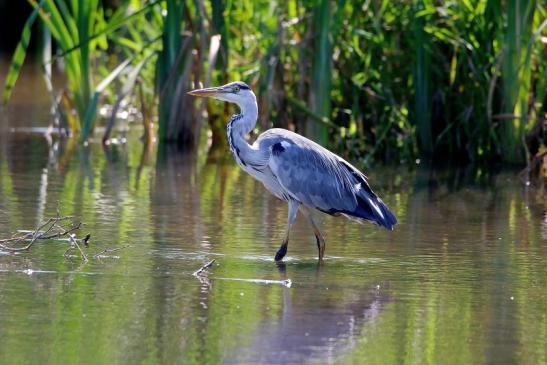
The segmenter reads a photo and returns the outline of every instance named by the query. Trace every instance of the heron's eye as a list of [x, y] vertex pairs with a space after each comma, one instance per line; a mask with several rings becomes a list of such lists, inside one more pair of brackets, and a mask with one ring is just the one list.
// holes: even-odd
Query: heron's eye
[[236, 86], [233, 88], [233, 92], [235, 93], [239, 93], [240, 89], [238, 86]]

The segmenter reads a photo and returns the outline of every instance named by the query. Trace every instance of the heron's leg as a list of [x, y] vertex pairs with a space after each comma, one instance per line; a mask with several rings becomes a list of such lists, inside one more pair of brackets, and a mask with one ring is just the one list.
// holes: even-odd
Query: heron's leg
[[283, 259], [287, 252], [288, 241], [289, 237], [289, 233], [292, 226], [296, 217], [300, 203], [300, 202], [293, 200], [289, 200], [288, 205], [288, 221], [286, 233], [282, 244], [277, 252], [275, 256], [275, 261], [279, 261]]
[[320, 261], [324, 260], [323, 259], [326, 245], [326, 243], [320, 230], [317, 224], [315, 223], [312, 212], [307, 208], [303, 208], [302, 211], [303, 213], [307, 218], [312, 226], [316, 240], [318, 251], [318, 256]]

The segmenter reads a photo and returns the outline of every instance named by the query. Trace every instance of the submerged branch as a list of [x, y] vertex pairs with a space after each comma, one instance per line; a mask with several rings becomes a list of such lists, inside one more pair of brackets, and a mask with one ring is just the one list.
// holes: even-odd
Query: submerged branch
[[76, 247], [79, 251], [84, 262], [88, 262], [89, 261], [86, 254], [83, 251], [77, 241], [75, 237], [75, 235], [71, 234], [68, 239], [71, 245], [71, 247]]
[[115, 252], [132, 246], [128, 245], [126, 245], [118, 248], [111, 248], [113, 249], [107, 248], [103, 250], [104, 251], [99, 252], [92, 257], [95, 259], [100, 259], [105, 257], [107, 256], [103, 256], [103, 254], [108, 253]]
[[[11, 252], [15, 252], [28, 251], [38, 239], [51, 239], [60, 238], [64, 236], [72, 234], [72, 232], [81, 228], [81, 222], [78, 223], [68, 228], [59, 224], [59, 223], [70, 219], [73, 217], [62, 217], [58, 216], [54, 218], [50, 218], [33, 231], [23, 231], [23, 234], [9, 238], [0, 240], [0, 249]], [[16, 247], [12, 246], [24, 241], [29, 241], [27, 244], [21, 247]], [[12, 244], [9, 246], [5, 244]]]
[[214, 259], [205, 264], [199, 269], [192, 274], [194, 276], [198, 276], [202, 274], [204, 272], [210, 267], [211, 267], [216, 260]]
[[[74, 222], [72, 216], [61, 216], [58, 208], [57, 211], [57, 216], [48, 219], [34, 230], [19, 230], [11, 238], [0, 239], [0, 251], [10, 252], [15, 253], [29, 251], [32, 246], [39, 240], [61, 240], [70, 244], [63, 255], [67, 259], [73, 257], [69, 254], [71, 250], [78, 250], [79, 255], [84, 263], [89, 262], [89, 258], [84, 249], [89, 246], [91, 236], [90, 232], [82, 238], [77, 238], [74, 232], [81, 229], [83, 222]], [[95, 259], [107, 258], [104, 254], [118, 251], [130, 247], [130, 244], [116, 248], [106, 248], [92, 256]]]
[[264, 284], [270, 285], [272, 284], [276, 285], [278, 284], [288, 288], [291, 288], [292, 284], [292, 280], [291, 279], [279, 280], [257, 279], [232, 278], [225, 278], [221, 277], [223, 278], [218, 278], [218, 280], [237, 281], [247, 282], [251, 283]]

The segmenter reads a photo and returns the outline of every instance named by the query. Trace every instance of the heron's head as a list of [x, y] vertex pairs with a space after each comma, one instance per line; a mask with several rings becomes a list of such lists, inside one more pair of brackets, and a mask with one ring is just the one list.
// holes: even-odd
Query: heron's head
[[238, 104], [241, 108], [244, 105], [251, 103], [256, 103], [256, 97], [248, 85], [240, 81], [235, 81], [219, 87], [213, 87], [189, 91], [188, 94], [191, 95], [203, 97], [209, 97], [220, 100]]

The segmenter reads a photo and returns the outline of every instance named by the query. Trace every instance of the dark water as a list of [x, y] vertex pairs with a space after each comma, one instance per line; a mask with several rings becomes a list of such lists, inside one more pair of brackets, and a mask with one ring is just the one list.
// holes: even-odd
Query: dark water
[[[0, 364], [326, 364], [545, 364], [547, 360], [547, 199], [536, 187], [524, 188], [513, 170], [494, 174], [479, 170], [432, 172], [424, 168], [388, 167], [367, 171], [373, 186], [401, 221], [393, 232], [321, 215], [327, 246], [325, 265], [317, 266], [315, 240], [305, 220], [299, 217], [292, 232], [286, 265], [278, 266], [272, 261], [285, 229], [286, 208], [230, 161], [211, 160], [204, 152], [195, 157], [174, 152], [159, 156], [131, 137], [129, 143], [103, 149], [98, 144], [85, 148], [45, 137], [24, 128], [48, 125], [47, 98], [32, 97], [32, 86], [23, 89], [14, 105], [0, 114], [0, 239], [20, 229], [31, 229], [55, 213], [58, 201], [63, 214], [72, 215], [86, 224], [81, 233], [92, 233], [89, 254], [130, 244], [107, 258], [83, 263], [78, 258], [64, 259], [67, 241], [40, 241], [27, 253], [15, 255], [0, 252]], [[213, 257], [217, 262], [201, 280], [191, 274]], [[282, 285], [289, 278], [292, 286]]]

